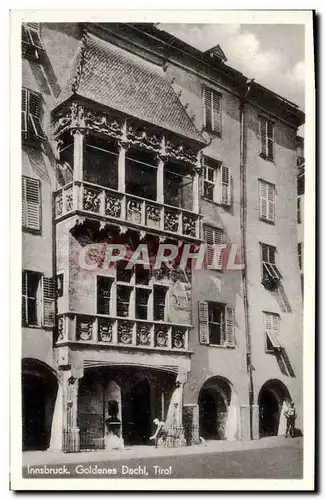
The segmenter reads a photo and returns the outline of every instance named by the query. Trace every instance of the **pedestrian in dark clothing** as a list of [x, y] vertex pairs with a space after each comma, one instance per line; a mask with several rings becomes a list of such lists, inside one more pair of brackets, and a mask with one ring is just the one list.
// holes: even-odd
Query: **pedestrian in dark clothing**
[[297, 415], [294, 403], [292, 400], [284, 413], [285, 416], [287, 420], [285, 437], [287, 438], [289, 433], [290, 437], [295, 437], [295, 422]]

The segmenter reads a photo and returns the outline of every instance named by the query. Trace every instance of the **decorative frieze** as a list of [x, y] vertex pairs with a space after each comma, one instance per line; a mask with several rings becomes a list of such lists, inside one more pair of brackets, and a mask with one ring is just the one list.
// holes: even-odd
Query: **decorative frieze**
[[133, 323], [131, 322], [123, 321], [119, 321], [118, 326], [118, 342], [124, 344], [132, 344], [133, 336]]
[[128, 126], [127, 133], [127, 139], [129, 143], [133, 146], [138, 148], [142, 148], [152, 152], [159, 152], [161, 148], [161, 138], [153, 134], [148, 133], [148, 131], [142, 126], [136, 126], [132, 124]]
[[137, 324], [137, 343], [138, 345], [142, 345], [149, 346], [151, 343], [151, 325], [146, 323], [139, 323], [141, 324]]
[[93, 333], [93, 320], [88, 318], [78, 317], [77, 320], [77, 334], [76, 336], [77, 340], [86, 341], [88, 341], [92, 339]]
[[99, 319], [98, 324], [98, 340], [104, 342], [111, 343], [113, 339], [113, 323], [104, 319]]

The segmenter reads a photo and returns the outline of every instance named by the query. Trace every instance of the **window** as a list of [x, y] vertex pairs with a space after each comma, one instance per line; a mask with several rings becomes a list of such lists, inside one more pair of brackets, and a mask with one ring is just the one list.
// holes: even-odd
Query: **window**
[[40, 181], [37, 179], [24, 176], [22, 178], [22, 225], [24, 229], [35, 231], [41, 231], [41, 190]]
[[278, 314], [266, 312], [264, 314], [265, 338], [266, 348], [266, 352], [274, 352], [280, 350], [282, 346], [279, 334], [280, 332], [280, 318]]
[[276, 284], [282, 277], [275, 263], [275, 256], [276, 248], [270, 245], [267, 245], [263, 243], [261, 245], [261, 251], [263, 271], [262, 270], [263, 276], [263, 282], [262, 280], [264, 286], [269, 285], [271, 286]]
[[[214, 245], [218, 245], [222, 243], [223, 235], [223, 231], [220, 229], [205, 225], [204, 228], [204, 239], [207, 244], [206, 257], [206, 262], [208, 265], [212, 265], [213, 261], [214, 251]], [[222, 266], [220, 262], [218, 262], [216, 267], [220, 267], [220, 270], [222, 270]]]
[[298, 224], [302, 223], [302, 198], [303, 197], [299, 196], [297, 198], [297, 222]]
[[203, 88], [204, 110], [204, 124], [205, 128], [208, 132], [215, 133], [219, 135], [221, 134], [221, 103], [222, 95], [219, 93], [209, 88], [205, 87]]
[[128, 286], [117, 285], [117, 316], [122, 317], [126, 317], [130, 316], [131, 311], [130, 310], [130, 299], [131, 295], [132, 287]]
[[56, 297], [59, 298], [63, 296], [64, 292], [64, 275], [63, 273], [59, 273], [56, 278]]
[[274, 160], [274, 122], [265, 118], [261, 116], [259, 118], [259, 124], [260, 146], [260, 155], [264, 158], [270, 160]]
[[200, 301], [199, 304], [199, 321], [200, 343], [217, 346], [234, 347], [234, 330], [235, 326], [234, 315], [234, 310], [231, 306], [214, 302]]
[[260, 180], [259, 183], [259, 192], [260, 218], [263, 220], [269, 222], [274, 223], [275, 219], [275, 187], [273, 184]]
[[43, 49], [42, 43], [40, 38], [39, 27], [38, 23], [23, 23], [22, 26], [22, 32], [21, 36], [22, 46], [22, 54], [26, 57], [35, 60], [39, 60], [41, 52]]
[[205, 158], [203, 186], [203, 197], [210, 201], [227, 206], [231, 205], [231, 197], [230, 168], [222, 163], [214, 160]]
[[158, 285], [154, 285], [154, 320], [157, 321], [165, 321], [166, 298], [167, 291], [167, 287]]
[[24, 270], [22, 274], [22, 322], [23, 326], [39, 326], [42, 324], [46, 327], [52, 327], [54, 322], [54, 279], [43, 276], [38, 272]]
[[303, 245], [302, 243], [298, 243], [298, 256], [299, 268], [301, 272], [303, 269]]
[[22, 139], [24, 140], [33, 141], [41, 139], [45, 139], [45, 135], [40, 121], [41, 111], [41, 96], [38, 94], [26, 88], [22, 88], [22, 100], [21, 115]]
[[113, 280], [112, 278], [105, 277], [101, 276], [97, 276], [97, 314], [103, 314], [110, 315], [111, 288]]
[[143, 288], [136, 288], [136, 318], [139, 319], [143, 319], [147, 320], [148, 318], [148, 301], [151, 291], [151, 290]]

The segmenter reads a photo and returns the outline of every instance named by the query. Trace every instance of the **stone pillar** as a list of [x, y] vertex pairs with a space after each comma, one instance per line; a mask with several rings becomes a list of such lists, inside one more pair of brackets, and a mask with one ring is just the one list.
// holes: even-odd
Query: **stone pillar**
[[63, 447], [64, 451], [75, 452], [80, 450], [79, 428], [77, 424], [78, 408], [78, 400], [79, 378], [77, 375], [70, 370], [62, 372], [63, 405]]
[[193, 177], [192, 192], [193, 207], [192, 208], [193, 212], [198, 213], [199, 213], [199, 184], [200, 178], [199, 174], [197, 170], [196, 169]]
[[250, 406], [248, 405], [241, 405], [240, 408], [240, 414], [241, 440], [245, 441], [249, 441], [250, 439]]
[[73, 153], [73, 180], [74, 182], [83, 180], [83, 155], [84, 141], [85, 129], [76, 128], [72, 130], [73, 140], [74, 138]]
[[256, 440], [254, 439], [259, 439], [259, 405], [252, 405], [252, 421], [253, 439]]
[[63, 393], [61, 384], [58, 384], [58, 389], [54, 409], [51, 430], [51, 436], [49, 449], [54, 451], [63, 451], [63, 434], [62, 430], [63, 416]]
[[163, 204], [164, 204], [164, 167], [165, 159], [164, 157], [159, 155], [158, 158], [157, 179], [156, 178], [157, 186], [157, 202]]
[[125, 158], [128, 145], [126, 141], [120, 141], [119, 144], [118, 168], [118, 191], [122, 193], [125, 193]]

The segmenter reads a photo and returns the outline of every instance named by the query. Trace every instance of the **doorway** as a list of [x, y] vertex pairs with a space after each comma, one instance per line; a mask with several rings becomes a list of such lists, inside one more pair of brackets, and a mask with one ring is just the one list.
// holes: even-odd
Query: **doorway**
[[45, 450], [50, 446], [51, 431], [51, 427], [56, 396], [58, 387], [56, 379], [49, 368], [36, 361], [31, 360], [23, 363], [22, 380], [22, 450]]
[[205, 389], [201, 391], [199, 399], [199, 412], [200, 434], [204, 439], [217, 440], [221, 440], [225, 439], [225, 424], [227, 416], [227, 407], [223, 397], [218, 391], [210, 389]]
[[289, 392], [282, 382], [276, 380], [272, 380], [263, 385], [260, 392], [258, 401], [259, 405], [259, 433], [260, 437], [275, 436], [279, 435], [279, 428], [282, 409], [284, 401], [290, 399]]
[[150, 389], [150, 385], [147, 379], [144, 378], [134, 384], [127, 393], [124, 398], [123, 423], [123, 436], [126, 444], [133, 445], [148, 444], [150, 443], [149, 439], [151, 432], [151, 410]]

